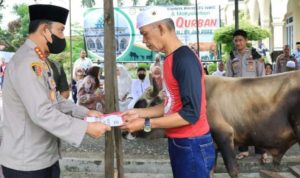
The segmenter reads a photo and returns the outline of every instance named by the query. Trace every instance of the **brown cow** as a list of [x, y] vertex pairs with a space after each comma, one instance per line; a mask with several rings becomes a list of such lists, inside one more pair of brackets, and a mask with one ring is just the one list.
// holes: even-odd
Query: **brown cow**
[[[260, 78], [230, 78], [224, 77], [206, 76], [207, 115], [211, 130], [214, 140], [220, 151], [229, 174], [233, 178], [238, 178], [238, 165], [235, 156], [234, 145], [253, 145], [267, 150], [273, 157], [273, 163], [275, 167], [279, 166], [282, 158], [285, 153], [291, 146], [300, 141], [300, 71], [295, 72], [291, 72]], [[149, 137], [153, 138], [156, 134], [155, 131], [149, 135], [142, 135], [142, 137]]]

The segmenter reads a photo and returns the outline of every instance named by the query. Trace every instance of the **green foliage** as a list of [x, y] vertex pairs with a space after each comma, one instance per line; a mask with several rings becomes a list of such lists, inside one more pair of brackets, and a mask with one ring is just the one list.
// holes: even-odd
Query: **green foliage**
[[212, 63], [208, 65], [208, 69], [209, 75], [210, 75], [217, 70], [217, 63]]
[[144, 69], [148, 70], [150, 69], [150, 64], [144, 63], [139, 63], [138, 65], [138, 69], [140, 67], [146, 68]]
[[4, 0], [0, 0], [0, 23], [3, 18], [3, 14], [1, 13], [2, 11], [3, 8], [4, 10], [3, 2], [4, 4]]
[[19, 19], [20, 23], [20, 27], [19, 32], [24, 38], [26, 37], [28, 33], [29, 21], [29, 12], [28, 5], [24, 4], [19, 4], [21, 5], [16, 5], [13, 7], [14, 11], [15, 14], [20, 17]]
[[95, 4], [95, 0], [82, 0], [81, 3], [83, 7], [87, 7], [90, 8], [94, 6]]
[[8, 30], [6, 30], [0, 29], [0, 44], [5, 46], [6, 48], [3, 50], [8, 51], [15, 52], [24, 42], [27, 36], [28, 31], [29, 19], [28, 11], [28, 7], [25, 3], [14, 6], [13, 11], [19, 18], [8, 23]]
[[[217, 43], [221, 43], [223, 44], [223, 48], [222, 48], [225, 53], [229, 53], [233, 48], [233, 41], [232, 43], [233, 38], [232, 36], [235, 30], [234, 24], [229, 26], [225, 26], [220, 28], [214, 32], [214, 41]], [[240, 29], [242, 29], [246, 31], [248, 35], [248, 40], [252, 41], [256, 41], [261, 40], [267, 38], [271, 36], [271, 33], [267, 30], [255, 25], [253, 25], [248, 22], [243, 20], [240, 24]]]

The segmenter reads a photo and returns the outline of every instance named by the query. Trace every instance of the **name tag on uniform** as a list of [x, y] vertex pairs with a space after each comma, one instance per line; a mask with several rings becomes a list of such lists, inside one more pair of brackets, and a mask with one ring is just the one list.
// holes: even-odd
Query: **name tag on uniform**
[[232, 63], [232, 68], [234, 75], [238, 74], [240, 70], [240, 60], [238, 58], [234, 58], [233, 60], [232, 58], [231, 65]]

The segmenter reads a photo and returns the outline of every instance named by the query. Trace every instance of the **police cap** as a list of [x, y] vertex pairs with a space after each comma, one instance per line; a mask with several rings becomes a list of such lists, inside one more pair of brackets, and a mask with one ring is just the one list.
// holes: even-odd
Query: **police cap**
[[55, 22], [59, 22], [63, 24], [65, 24], [68, 16], [68, 10], [62, 7], [52, 5], [42, 4], [36, 4], [34, 5], [30, 5], [29, 8], [30, 21], [39, 20], [47, 20]]

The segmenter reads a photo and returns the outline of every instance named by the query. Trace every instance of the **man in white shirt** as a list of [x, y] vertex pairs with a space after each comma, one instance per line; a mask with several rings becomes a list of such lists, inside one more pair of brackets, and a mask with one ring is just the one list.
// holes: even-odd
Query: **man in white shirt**
[[84, 71], [88, 71], [86, 70], [91, 67], [93, 64], [91, 60], [92, 59], [86, 58], [86, 54], [85, 50], [81, 50], [80, 54], [80, 58], [77, 59], [74, 64], [73, 71], [73, 77], [75, 77], [75, 71], [76, 71], [80, 68], [84, 69]]
[[128, 107], [131, 108], [133, 108], [134, 105], [137, 100], [142, 96], [144, 92], [150, 85], [150, 80], [148, 79], [146, 79], [146, 72], [145, 68], [141, 67], [140, 66], [137, 70], [137, 74], [138, 78], [139, 79], [133, 80], [131, 87], [131, 95], [133, 99], [131, 103], [130, 103]]
[[225, 73], [224, 68], [224, 63], [223, 62], [219, 62], [218, 68], [217, 71], [213, 72], [212, 75], [215, 76], [225, 76], [226, 71]]

